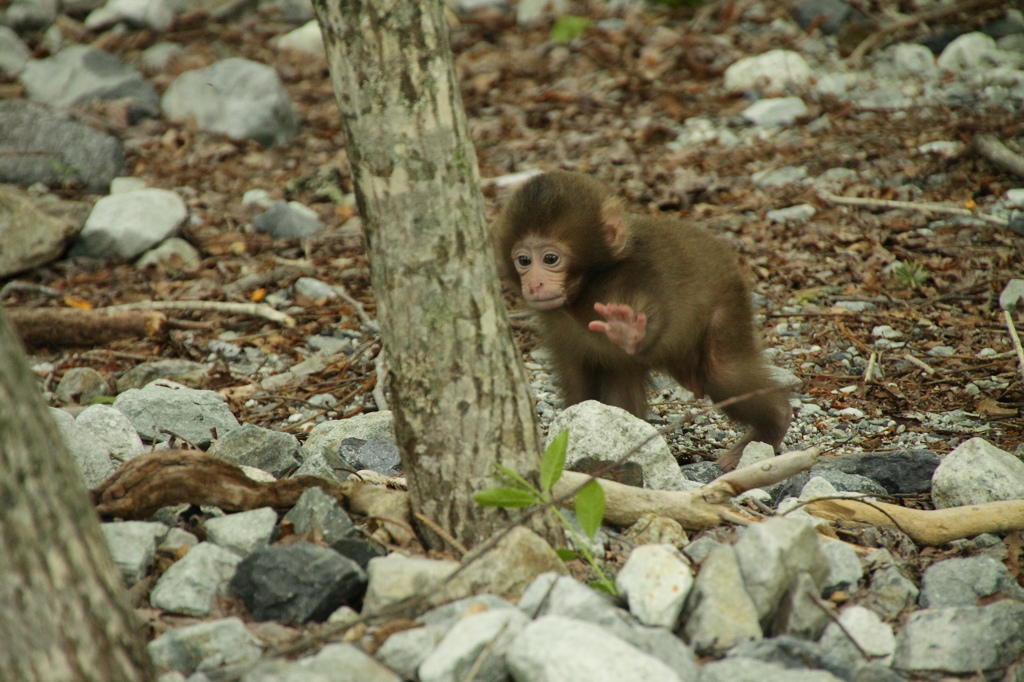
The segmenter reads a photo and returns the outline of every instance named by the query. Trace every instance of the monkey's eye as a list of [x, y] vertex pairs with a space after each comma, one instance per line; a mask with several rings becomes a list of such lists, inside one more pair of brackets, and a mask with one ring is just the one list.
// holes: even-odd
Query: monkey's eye
[[519, 255], [516, 259], [519, 266], [523, 267], [527, 267], [531, 265], [531, 261], [529, 257], [525, 255]]
[[543, 260], [544, 264], [549, 265], [555, 265], [559, 260], [558, 254], [552, 253], [548, 253], [543, 256]]

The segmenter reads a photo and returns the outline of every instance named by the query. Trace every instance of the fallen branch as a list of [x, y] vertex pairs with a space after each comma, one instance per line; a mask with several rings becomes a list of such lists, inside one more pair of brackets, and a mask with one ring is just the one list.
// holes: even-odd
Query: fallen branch
[[1017, 356], [1018, 362], [1018, 371], [1024, 384], [1024, 350], [1019, 336], [1015, 327], [1011, 311], [1004, 309], [1003, 312], [1004, 319], [1010, 335], [1014, 350]]
[[1016, 154], [1008, 148], [993, 135], [985, 134], [978, 134], [973, 137], [971, 146], [974, 151], [997, 166], [1024, 179], [1024, 158]]
[[858, 527], [869, 526], [882, 526], [898, 528], [920, 545], [937, 546], [954, 540], [986, 533], [999, 533], [1024, 530], [1024, 500], [1003, 501], [960, 507], [932, 510], [918, 510], [880, 502], [866, 502], [850, 499], [825, 499], [808, 502], [805, 507], [808, 512], [833, 523]]
[[336, 499], [348, 510], [374, 518], [379, 521], [396, 544], [404, 544], [413, 539], [409, 518], [408, 496], [404, 493], [353, 483], [342, 483], [312, 476], [301, 476], [269, 482], [256, 481], [250, 478], [236, 465], [203, 452], [184, 450], [166, 450], [153, 452], [130, 459], [90, 493], [93, 504], [101, 516], [129, 519], [146, 519], [162, 507], [183, 503], [216, 506], [227, 511], [240, 511], [268, 507], [283, 509], [291, 508], [308, 488], [318, 487]]
[[166, 316], [156, 311], [112, 311], [108, 308], [89, 310], [73, 308], [6, 308], [5, 312], [25, 344], [32, 347], [51, 346], [93, 346], [124, 338], [143, 338], [163, 335], [166, 328]]
[[873, 207], [914, 210], [921, 212], [932, 212], [967, 216], [975, 218], [1004, 227], [1008, 225], [1009, 221], [999, 217], [960, 207], [956, 207], [934, 202], [911, 202], [879, 199], [839, 196], [824, 190], [818, 190], [818, 195], [824, 200], [840, 204], [867, 207]]
[[257, 303], [223, 302], [215, 301], [147, 301], [110, 306], [102, 310], [190, 310], [223, 312], [223, 313], [261, 317], [289, 328], [295, 327], [296, 323], [292, 317], [275, 309], [267, 304]]
[[[776, 483], [811, 467], [821, 452], [817, 447], [806, 450], [790, 452], [726, 474], [698, 489], [686, 491], [673, 491], [642, 489], [602, 479], [595, 479], [604, 491], [606, 500], [605, 521], [618, 526], [629, 526], [646, 513], [652, 513], [674, 519], [688, 531], [715, 527], [721, 524], [727, 515], [730, 522], [736, 519], [736, 510], [731, 504], [731, 499], [742, 492]], [[565, 471], [552, 489], [553, 496], [559, 498], [590, 480], [589, 474]], [[573, 503], [571, 496], [559, 503], [571, 509]]]

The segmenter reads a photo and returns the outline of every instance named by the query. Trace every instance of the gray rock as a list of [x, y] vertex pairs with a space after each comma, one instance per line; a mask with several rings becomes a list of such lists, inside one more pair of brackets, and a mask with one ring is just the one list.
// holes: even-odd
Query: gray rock
[[543, 616], [526, 626], [513, 641], [506, 655], [506, 662], [514, 678], [539, 682], [559, 682], [569, 679], [585, 679], [591, 682], [620, 682], [625, 679], [643, 680], [647, 679], [667, 682], [678, 681], [682, 678], [663, 662], [641, 651], [594, 624], [560, 616]]
[[249, 424], [245, 424], [228, 432], [212, 444], [208, 452], [212, 455], [240, 465], [245, 465], [261, 469], [279, 478], [294, 470], [299, 466], [301, 453], [300, 444], [292, 434], [270, 430]]
[[435, 649], [427, 656], [418, 669], [418, 679], [422, 682], [441, 682], [465, 679], [484, 650], [494, 648], [493, 653], [485, 658], [483, 664], [475, 670], [474, 678], [486, 682], [504, 682], [509, 672], [502, 654], [531, 620], [518, 609], [503, 608], [470, 615], [460, 620], [448, 631]]
[[[338, 290], [332, 285], [315, 278], [309, 277], [300, 277], [295, 281], [294, 288], [296, 295], [302, 296], [313, 300], [324, 299], [334, 299], [339, 297]], [[277, 236], [285, 236], [283, 235], [274, 235]]]
[[1024, 500], [1024, 462], [980, 438], [971, 438], [946, 455], [934, 473], [932, 484], [933, 502], [940, 509], [1005, 500]]
[[459, 562], [435, 560], [417, 557], [406, 557], [395, 552], [386, 556], [370, 560], [367, 571], [368, 582], [363, 604], [363, 611], [376, 612], [382, 608], [419, 594], [434, 594], [442, 602], [447, 591], [440, 589], [444, 580], [459, 567]]
[[700, 682], [836, 682], [840, 679], [825, 671], [788, 669], [780, 665], [757, 660], [731, 657], [723, 660], [710, 662], [702, 668]]
[[278, 49], [295, 51], [312, 57], [327, 58], [322, 34], [317, 20], [311, 20], [302, 26], [280, 37], [277, 41], [276, 45]]
[[307, 460], [318, 455], [324, 458], [329, 466], [339, 469], [353, 469], [352, 464], [339, 455], [342, 442], [348, 438], [359, 438], [367, 441], [380, 436], [395, 441], [393, 417], [391, 411], [384, 411], [359, 415], [348, 419], [325, 421], [315, 426], [309, 433], [303, 446], [304, 459]]
[[59, 109], [69, 109], [96, 100], [131, 99], [138, 116], [157, 116], [159, 112], [159, 99], [155, 90], [134, 67], [124, 63], [115, 55], [87, 45], [73, 45], [59, 51], [56, 55], [45, 59], [29, 61], [20, 76], [21, 82], [25, 85], [27, 98]]
[[695, 564], [699, 564], [705, 560], [709, 554], [723, 544], [708, 535], [704, 535], [699, 538], [691, 542], [683, 548], [683, 553]]
[[109, 396], [112, 392], [103, 375], [91, 368], [86, 367], [70, 368], [63, 376], [54, 391], [55, 397], [62, 402], [67, 403], [87, 404], [97, 397], [102, 396]]
[[148, 188], [135, 191], [110, 195], [99, 200], [94, 207], [77, 239], [69, 251], [69, 255], [103, 258], [118, 256], [126, 260], [131, 260], [178, 232], [184, 223], [188, 213], [184, 203], [176, 193], [164, 189]]
[[[332, 681], [339, 679], [339, 673], [353, 682], [401, 682], [401, 678], [392, 671], [387, 669], [361, 649], [351, 644], [335, 643], [323, 647], [313, 658], [302, 661], [308, 676], [309, 671], [322, 676], [325, 680]], [[307, 682], [310, 677], [298, 677], [295, 682]]]
[[193, 271], [201, 265], [202, 258], [198, 250], [187, 241], [178, 237], [171, 237], [141, 255], [134, 265], [138, 269], [143, 269], [150, 266], [160, 266], [168, 270]]
[[100, 524], [109, 551], [128, 586], [132, 586], [144, 577], [155, 559], [155, 553], [158, 542], [168, 533], [168, 527], [161, 523], [138, 521], [126, 521]]
[[780, 602], [774, 617], [769, 625], [768, 633], [773, 636], [786, 635], [815, 641], [829, 622], [829, 617], [815, 598], [821, 593], [820, 583], [808, 573], [799, 573]]
[[742, 117], [753, 124], [767, 127], [778, 126], [789, 126], [799, 118], [806, 115], [808, 110], [806, 105], [800, 97], [764, 98], [749, 106], [740, 113]]
[[744, 581], [734, 547], [730, 545], [722, 545], [710, 553], [699, 571], [686, 607], [683, 635], [699, 654], [720, 652], [745, 641], [756, 641], [762, 639], [763, 635], [759, 622], [758, 609], [744, 587]]
[[85, 19], [85, 26], [94, 31], [100, 31], [119, 23], [124, 23], [133, 28], [147, 28], [160, 32], [168, 30], [174, 22], [175, 16], [175, 7], [173, 3], [167, 3], [162, 0], [108, 0], [104, 6], [96, 9]]
[[[840, 679], [849, 680], [854, 678], [853, 666], [846, 661], [832, 656], [818, 643], [787, 636], [780, 636], [755, 642], [745, 642], [734, 647], [726, 653], [727, 658], [751, 659], [780, 666], [798, 675], [809, 668], [826, 671]], [[717, 675], [725, 669], [715, 669], [713, 674]], [[756, 676], [755, 680], [762, 679]]]
[[538, 577], [523, 594], [517, 606], [529, 616], [556, 615], [575, 619], [596, 625], [661, 661], [683, 675], [685, 679], [691, 679], [698, 673], [693, 651], [671, 632], [663, 628], [643, 626], [631, 615], [613, 603], [609, 595], [595, 591], [568, 577], [561, 577], [552, 572]]
[[167, 440], [169, 432], [201, 448], [208, 447], [213, 439], [212, 433], [226, 433], [240, 425], [224, 401], [213, 391], [194, 390], [183, 387], [173, 388], [153, 382], [142, 389], [132, 389], [120, 394], [113, 405], [128, 417], [135, 429], [144, 440], [155, 441]]
[[787, 518], [774, 518], [747, 528], [734, 547], [742, 575], [745, 590], [755, 605], [762, 626], [768, 627], [781, 601], [799, 575], [805, 573], [810, 575], [819, 592], [830, 569], [829, 561], [820, 548], [817, 533], [811, 525], [799, 520]]
[[802, 0], [792, 10], [793, 17], [801, 27], [806, 30], [810, 29], [812, 25], [827, 35], [833, 35], [849, 23], [866, 23], [867, 19], [861, 12], [841, 0]]
[[674, 629], [694, 580], [689, 561], [673, 545], [649, 544], [635, 547], [616, 577], [616, 586], [622, 596], [626, 598], [631, 613], [643, 624]]
[[215, 544], [231, 551], [244, 558], [257, 549], [268, 545], [275, 529], [278, 520], [277, 513], [271, 508], [266, 507], [207, 519], [203, 524], [208, 539]]
[[174, 58], [183, 53], [184, 49], [179, 43], [171, 42], [160, 42], [144, 50], [141, 56], [141, 63], [145, 72], [152, 75], [160, 73], [164, 71]]
[[960, 36], [948, 44], [936, 60], [939, 67], [951, 71], [958, 72], [981, 69], [987, 69], [1003, 65], [1007, 58], [996, 45], [995, 41], [992, 37], [980, 32], [972, 32]]
[[[838, 624], [832, 623], [826, 627], [820, 639], [820, 643], [823, 649], [833, 656], [852, 664], [863, 661], [861, 650], [872, 660], [878, 660], [884, 663], [890, 660], [896, 648], [896, 640], [891, 626], [881, 620], [875, 612], [864, 607], [855, 605], [844, 608], [838, 616]], [[851, 636], [856, 645], [850, 641]]]
[[449, 628], [450, 624], [429, 624], [422, 627], [405, 630], [392, 634], [375, 653], [376, 657], [391, 669], [397, 672], [405, 679], [415, 679], [420, 665], [435, 648]]
[[[0, 186], [0, 242], [5, 246], [0, 252], [0, 279], [42, 265], [58, 258], [82, 226], [82, 222], [46, 211], [46, 204], [15, 188]], [[0, 138], [4, 136], [2, 107], [4, 103], [0, 101]], [[0, 175], [3, 173], [3, 143], [0, 139]]]
[[582, 460], [615, 460], [649, 438], [654, 437], [631, 457], [630, 461], [640, 464], [644, 478], [644, 487], [665, 490], [675, 490], [686, 489], [688, 483], [681, 473], [665, 439], [656, 433], [656, 429], [645, 421], [635, 417], [623, 409], [590, 400], [572, 406], [564, 410], [553, 419], [549, 427], [546, 445], [565, 429], [569, 429], [569, 441], [566, 459], [566, 469], [572, 470]]
[[897, 71], [905, 75], [927, 78], [931, 78], [939, 74], [939, 70], [936, 64], [934, 54], [924, 45], [913, 43], [899, 43], [892, 48], [892, 59]]
[[86, 487], [90, 489], [94, 488], [109, 477], [115, 471], [115, 465], [105, 448], [94, 440], [89, 438], [87, 433], [82, 429], [68, 413], [51, 407], [50, 412], [56, 421], [61, 436], [69, 453], [82, 474]]
[[764, 87], [781, 89], [789, 85], [803, 86], [809, 83], [811, 76], [811, 71], [805, 60], [798, 53], [780, 49], [775, 49], [759, 55], [738, 60], [727, 68], [724, 75], [724, 86], [730, 90]]
[[318, 531], [328, 545], [340, 540], [360, 536], [349, 516], [340, 506], [337, 500], [325, 493], [322, 489], [315, 487], [306, 490], [288, 513], [282, 519], [293, 524], [296, 533], [304, 534]]
[[1024, 300], [1024, 279], [1011, 279], [1006, 285], [1000, 295], [999, 302], [1001, 309], [1014, 312]]
[[1024, 604], [1009, 599], [981, 607], [957, 607], [925, 610], [912, 613], [899, 634], [892, 667], [916, 677], [929, 676], [934, 673], [942, 675], [975, 675], [1004, 668], [1018, 658], [1024, 646]]
[[[239, 682], [333, 682], [335, 677], [310, 670], [307, 666], [300, 662], [272, 659], [261, 661], [249, 669], [239, 678]], [[208, 677], [202, 676], [200, 682], [207, 682]], [[187, 682], [183, 679], [172, 682]], [[157, 682], [166, 682], [162, 678]]]
[[274, 69], [261, 63], [232, 57], [205, 68], [182, 73], [166, 90], [161, 103], [164, 114], [169, 120], [180, 121], [192, 117], [200, 129], [221, 133], [237, 139], [252, 138], [265, 145], [287, 142], [294, 136], [297, 126], [297, 119], [288, 94]]
[[549, 544], [537, 534], [524, 527], [517, 527], [500, 540], [496, 546], [488, 551], [464, 571], [452, 585], [458, 594], [487, 592], [511, 599], [518, 598], [539, 575], [551, 572], [564, 574], [568, 572], [564, 563]]
[[936, 608], [960, 606], [976, 606], [981, 599], [1000, 595], [1024, 602], [1024, 590], [1011, 575], [1005, 564], [989, 556], [982, 555], [964, 558], [951, 558], [932, 565], [925, 571], [922, 577], [919, 603], [924, 608]]
[[147, 648], [155, 666], [176, 671], [186, 675], [196, 672], [212, 671], [224, 666], [253, 662], [260, 658], [261, 650], [259, 643], [248, 631], [239, 618], [227, 618], [189, 625], [171, 630], [153, 640]]
[[123, 413], [109, 405], [98, 404], [87, 407], [76, 417], [75, 422], [84, 437], [96, 443], [116, 460], [122, 461], [143, 454], [146, 449], [137, 433]]
[[[278, 200], [269, 210], [254, 217], [253, 224], [257, 231], [269, 234], [275, 238], [292, 239], [303, 239], [312, 237], [324, 228], [324, 224], [315, 211], [296, 201], [287, 202]], [[337, 297], [336, 293], [332, 291], [330, 297]]]
[[347, 438], [341, 442], [341, 455], [358, 470], [368, 469], [389, 476], [398, 475], [402, 470], [401, 455], [396, 444], [392, 438], [377, 437], [367, 440], [352, 438]]
[[872, 570], [868, 586], [868, 592], [862, 604], [887, 619], [895, 618], [900, 612], [916, 604], [919, 593], [917, 586], [905, 575], [890, 552], [885, 549], [879, 549], [868, 556], [867, 561]]
[[22, 100], [0, 100], [0, 182], [27, 184], [39, 182], [56, 187], [70, 181], [82, 182], [87, 191], [95, 193], [105, 192], [114, 178], [125, 173], [125, 157], [121, 143], [116, 138], [60, 113], [52, 112], [45, 107]]
[[829, 561], [830, 569], [829, 573], [825, 580], [823, 592], [827, 596], [833, 592], [840, 590], [852, 593], [856, 592], [860, 580], [863, 576], [863, 567], [859, 557], [855, 550], [846, 543], [841, 541], [822, 541], [821, 550]]
[[278, 545], [257, 549], [240, 563], [230, 585], [231, 593], [245, 602], [255, 620], [260, 621], [275, 620], [283, 622], [300, 624], [312, 621], [325, 621], [342, 603], [356, 603], [366, 590], [367, 574], [355, 562], [330, 549], [304, 542], [300, 542], [287, 546]]
[[128, 370], [118, 379], [116, 388], [118, 393], [123, 393], [131, 389], [141, 389], [152, 382], [160, 379], [169, 381], [192, 388], [199, 389], [207, 385], [209, 378], [208, 374], [210, 367], [204, 364], [182, 359], [167, 359], [142, 363]]
[[226, 588], [242, 558], [234, 553], [210, 542], [201, 542], [168, 568], [158, 580], [150, 593], [150, 602], [154, 607], [175, 613], [196, 616], [205, 616], [210, 614], [217, 593], [226, 593]]
[[814, 217], [816, 213], [816, 208], [809, 204], [800, 204], [780, 209], [772, 210], [766, 212], [766, 217], [771, 221], [784, 224], [807, 221]]
[[14, 77], [21, 74], [32, 53], [15, 31], [8, 27], [0, 25], [0, 74]]
[[57, 0], [12, 0], [3, 15], [2, 23], [20, 33], [45, 29], [55, 21], [57, 16], [58, 4]]

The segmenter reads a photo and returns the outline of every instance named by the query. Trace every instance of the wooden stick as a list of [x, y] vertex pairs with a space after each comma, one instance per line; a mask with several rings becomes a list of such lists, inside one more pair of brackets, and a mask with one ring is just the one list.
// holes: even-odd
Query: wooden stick
[[25, 344], [32, 347], [51, 346], [94, 346], [125, 338], [142, 338], [162, 335], [166, 328], [166, 316], [156, 311], [111, 311], [107, 309], [84, 310], [75, 308], [6, 308], [5, 311]]
[[891, 200], [839, 196], [824, 190], [818, 190], [819, 196], [828, 201], [840, 204], [868, 207], [875, 207], [912, 210], [923, 212], [933, 212], [969, 216], [1004, 227], [1009, 224], [1008, 220], [995, 216], [960, 207], [954, 207], [934, 202], [910, 202]]
[[1022, 382], [1024, 382], [1024, 350], [1019, 336], [1015, 327], [1011, 311], [1003, 309], [1004, 320], [1008, 328], [1012, 343], [1018, 359], [1018, 370], [1021, 376]]
[[832, 522], [855, 526], [876, 526], [897, 527], [920, 545], [937, 546], [953, 540], [985, 533], [998, 533], [1024, 530], [1024, 500], [999, 501], [982, 504], [933, 510], [918, 510], [880, 502], [867, 503], [862, 501], [849, 499], [825, 499], [812, 501], [806, 504], [806, 509], [811, 513]]
[[1024, 178], [1024, 158], [1016, 154], [1008, 148], [1000, 141], [992, 135], [986, 134], [976, 134], [972, 140], [972, 148], [979, 154], [997, 166], [1020, 177]]
[[920, 360], [915, 357], [909, 353], [905, 353], [903, 357], [908, 361], [917, 366], [930, 375], [934, 375], [936, 372], [936, 370], [927, 364]]
[[293, 328], [296, 324], [295, 319], [288, 315], [280, 312], [265, 303], [249, 303], [206, 301], [145, 301], [106, 307], [105, 310], [191, 310], [225, 312], [223, 313], [262, 317], [288, 328]]

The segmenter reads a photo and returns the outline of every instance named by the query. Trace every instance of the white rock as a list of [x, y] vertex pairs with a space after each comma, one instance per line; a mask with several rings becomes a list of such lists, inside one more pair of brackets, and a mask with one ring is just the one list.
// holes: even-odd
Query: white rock
[[1008, 59], [996, 45], [992, 37], [980, 32], [973, 32], [959, 36], [946, 46], [936, 60], [939, 67], [951, 71], [962, 71], [1000, 66]]
[[807, 106], [800, 97], [783, 97], [781, 98], [771, 98], [759, 100], [742, 111], [741, 116], [752, 123], [763, 126], [786, 126], [792, 124], [798, 118], [807, 114]]
[[739, 60], [727, 68], [724, 77], [725, 87], [730, 90], [741, 90], [746, 88], [766, 86], [772, 88], [782, 88], [790, 84], [801, 86], [808, 84], [811, 78], [811, 71], [805, 60], [798, 53], [780, 49], [775, 49], [760, 55]]
[[694, 581], [689, 562], [681, 552], [671, 545], [659, 544], [635, 546], [616, 578], [616, 587], [626, 597], [631, 613], [646, 625], [674, 628]]
[[1024, 500], [1024, 463], [1010, 453], [998, 448], [981, 438], [972, 438], [944, 456], [932, 479], [933, 502], [938, 509], [1005, 500]]
[[119, 256], [129, 261], [174, 234], [181, 228], [187, 216], [186, 205], [176, 193], [164, 189], [148, 188], [104, 197], [96, 203], [75, 243], [70, 254], [100, 257]]
[[283, 50], [290, 50], [316, 57], [325, 57], [326, 53], [322, 34], [317, 20], [312, 20], [300, 27], [280, 37], [277, 42], [277, 48]]

